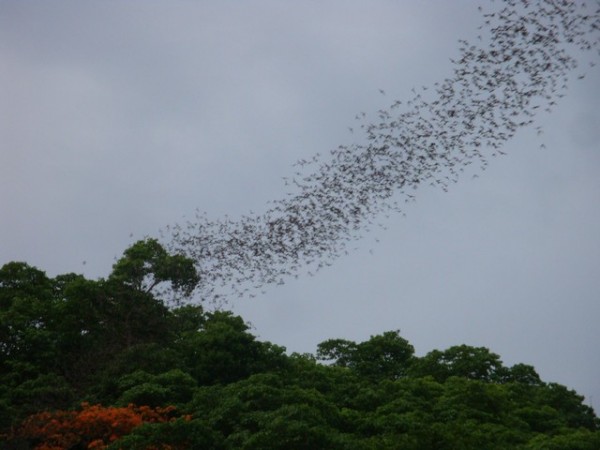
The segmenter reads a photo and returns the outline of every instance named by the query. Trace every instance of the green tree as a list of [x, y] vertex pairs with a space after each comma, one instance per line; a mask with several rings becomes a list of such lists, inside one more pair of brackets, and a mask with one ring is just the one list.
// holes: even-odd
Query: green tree
[[5, 264], [0, 270], [0, 364], [1, 374], [11, 369], [7, 366], [20, 362], [40, 370], [45, 370], [49, 367], [54, 367], [56, 356], [55, 342], [51, 329], [55, 318], [53, 312], [54, 305], [51, 280], [41, 271], [24, 263], [13, 263]]
[[135, 243], [125, 251], [123, 257], [119, 259], [113, 267], [109, 280], [117, 281], [145, 293], [150, 293], [162, 283], [170, 283], [172, 289], [185, 295], [190, 295], [200, 280], [192, 260], [182, 255], [170, 255], [157, 240], [148, 238]]
[[51, 298], [52, 294], [52, 282], [44, 272], [23, 262], [9, 262], [0, 268], [0, 307], [3, 311], [9, 308], [17, 298], [35, 298], [42, 300]]
[[287, 381], [286, 377], [279, 374], [258, 374], [225, 386], [214, 386], [201, 388], [197, 392], [192, 405], [195, 416], [206, 418], [213, 429], [218, 430], [227, 449], [294, 449], [341, 448], [342, 434], [336, 429], [341, 419], [338, 408], [316, 389], [305, 389]]
[[386, 332], [380, 335], [373, 336], [367, 341], [357, 344], [351, 341], [340, 339], [333, 339], [325, 341], [319, 344], [317, 350], [317, 359], [332, 361], [334, 365], [349, 368], [357, 372], [361, 376], [372, 379], [396, 379], [405, 375], [414, 354], [414, 347], [405, 339], [400, 336], [398, 330]]
[[519, 363], [512, 366], [513, 367], [508, 368], [502, 373], [501, 380], [504, 382], [510, 382], [528, 385], [533, 386], [539, 386], [543, 384], [542, 380], [536, 371], [534, 367], [526, 364]]
[[200, 384], [228, 383], [245, 378], [255, 373], [281, 369], [285, 364], [284, 348], [257, 341], [255, 337], [248, 332], [249, 327], [242, 318], [229, 312], [217, 311], [207, 314], [201, 328], [197, 331], [185, 333], [184, 337], [178, 340], [175, 347], [181, 356], [186, 368]]
[[[116, 411], [134, 403], [140, 411], [162, 406], [178, 414], [158, 423], [145, 423], [119, 438], [106, 431], [112, 449], [158, 448], [273, 449], [336, 448], [353, 450], [390, 449], [590, 449], [598, 447], [600, 421], [579, 395], [560, 384], [543, 382], [533, 367], [523, 364], [505, 367], [498, 356], [486, 348], [461, 345], [415, 357], [413, 346], [396, 331], [388, 331], [359, 343], [343, 339], [331, 339], [318, 345], [316, 356], [309, 354], [287, 356], [283, 347], [258, 340], [241, 317], [226, 311], [205, 312], [201, 306], [177, 306], [159, 299], [160, 287], [174, 281], [174, 291], [190, 292], [195, 279], [184, 271], [168, 272], [179, 263], [192, 268], [190, 260], [175, 264], [154, 240], [145, 240], [128, 249], [107, 279], [89, 280], [78, 274], [64, 274], [50, 280], [43, 272], [24, 263], [10, 263], [0, 268], [0, 441], [28, 417], [35, 417], [41, 427], [51, 431], [53, 425], [43, 421], [53, 414], [34, 414], [47, 410], [62, 410], [69, 417], [77, 414], [77, 405], [88, 400], [102, 405], [97, 411]], [[13, 438], [9, 448], [27, 448], [36, 439], [20, 444]]]
[[136, 450], [158, 448], [167, 448], [173, 450], [204, 449], [223, 449], [222, 437], [207, 425], [206, 421], [199, 419], [194, 419], [180, 418], [176, 420], [164, 423], [147, 423], [135, 428], [131, 433], [112, 443], [107, 450]]
[[[174, 338], [169, 307], [154, 296], [152, 290], [157, 284], [170, 282], [174, 289], [189, 293], [194, 287], [198, 280], [192, 261], [180, 255], [169, 255], [157, 241], [152, 239], [137, 242], [125, 251], [123, 256], [115, 265], [108, 279], [94, 281], [76, 277], [59, 280], [61, 289], [57, 291], [60, 301], [57, 306], [60, 319], [58, 330], [65, 375], [72, 380], [83, 380], [107, 366], [121, 353], [133, 348], [154, 343], [164, 346]], [[148, 280], [152, 280], [147, 287]]]
[[466, 345], [460, 345], [451, 347], [445, 351], [433, 350], [423, 357], [415, 360], [411, 366], [409, 371], [412, 376], [432, 376], [438, 381], [442, 382], [453, 376], [463, 377], [475, 380], [488, 381], [499, 381], [505, 375], [505, 370], [498, 355], [491, 352], [486, 348], [482, 347], [474, 347]]
[[[123, 362], [128, 358], [120, 354], [128, 353], [131, 362], [131, 350], [156, 344], [161, 348], [154, 354], [166, 357], [169, 352], [168, 346], [182, 331], [179, 327], [186, 327], [198, 320], [198, 313], [173, 314], [167, 305], [153, 295], [152, 288], [145, 290], [139, 281], [148, 278], [164, 283], [170, 282], [174, 290], [190, 293], [198, 279], [192, 261], [180, 255], [169, 255], [154, 239], [135, 243], [118, 262], [108, 279], [88, 280], [81, 275], [67, 274], [51, 279], [43, 272], [24, 263], [12, 262], [0, 267], [0, 384], [0, 417], [12, 415], [16, 418], [36, 408], [49, 407], [65, 407], [77, 395], [115, 399], [114, 387], [101, 386], [102, 374], [109, 368], [114, 369], [116, 360]], [[172, 369], [173, 352], [171, 358], [163, 372]], [[136, 268], [142, 267], [142, 279]], [[126, 372], [137, 370], [131, 367]]]
[[577, 430], [564, 430], [561, 434], [555, 435], [541, 434], [532, 439], [525, 448], [527, 450], [597, 450], [600, 446], [600, 432], [592, 432], [586, 429], [579, 429]]
[[194, 391], [197, 386], [196, 382], [191, 375], [179, 369], [173, 369], [169, 371], [155, 375], [142, 371], [137, 371], [122, 377], [118, 382], [118, 388], [121, 393], [120, 397], [116, 403], [122, 406], [130, 404], [135, 404], [140, 406], [145, 405], [153, 407], [174, 405], [178, 406], [186, 403], [190, 401]]

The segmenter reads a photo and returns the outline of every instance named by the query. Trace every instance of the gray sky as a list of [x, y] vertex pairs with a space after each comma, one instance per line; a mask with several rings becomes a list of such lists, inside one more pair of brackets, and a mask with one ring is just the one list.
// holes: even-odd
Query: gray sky
[[[0, 264], [21, 259], [54, 275], [74, 271], [93, 277], [107, 276], [114, 261], [130, 243], [202, 210], [214, 217], [264, 209], [267, 201], [286, 194], [281, 177], [293, 174], [292, 162], [352, 142], [356, 112], [372, 113], [398, 99], [409, 98], [413, 86], [430, 85], [450, 75], [449, 58], [457, 55], [458, 38], [474, 39], [479, 23], [475, 4], [467, 1], [193, 2], [153, 2], [0, 2]], [[600, 232], [600, 155], [599, 72], [584, 65], [575, 73], [567, 95], [552, 114], [538, 117], [545, 133], [539, 137], [533, 128], [523, 130], [503, 148], [509, 155], [495, 160], [477, 179], [467, 175], [447, 193], [433, 189], [418, 189], [416, 202], [406, 207], [406, 217], [390, 215], [387, 230], [375, 230], [356, 245], [357, 249], [316, 275], [275, 286], [253, 299], [232, 300], [230, 306], [253, 324], [256, 335], [299, 352], [314, 352], [317, 343], [334, 336], [360, 341], [387, 330], [399, 329], [420, 354], [462, 343], [491, 348], [508, 364], [522, 362], [534, 365], [544, 380], [563, 383], [587, 397], [587, 403], [600, 404]]]

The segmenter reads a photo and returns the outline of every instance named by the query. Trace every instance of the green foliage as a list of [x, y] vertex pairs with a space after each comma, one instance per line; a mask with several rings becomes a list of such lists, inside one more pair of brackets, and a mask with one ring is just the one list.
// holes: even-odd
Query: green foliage
[[335, 366], [348, 367], [353, 364], [355, 354], [357, 350], [357, 343], [343, 339], [330, 339], [319, 344], [317, 348], [317, 359], [332, 361]]
[[0, 308], [4, 310], [8, 309], [16, 299], [26, 297], [39, 299], [40, 301], [51, 298], [52, 285], [45, 273], [34, 267], [22, 262], [9, 262], [0, 269]]
[[156, 448], [159, 444], [164, 446], [163, 448], [179, 449], [183, 450], [192, 449], [222, 449], [221, 437], [201, 420], [186, 420], [184, 417], [176, 420], [164, 423], [145, 424], [136, 428], [128, 435], [114, 442], [107, 450], [145, 450], [149, 448]]
[[170, 255], [156, 239], [146, 239], [137, 242], [126, 250], [123, 257], [113, 266], [113, 271], [109, 279], [123, 283], [145, 293], [149, 293], [161, 283], [170, 282], [173, 289], [182, 292], [186, 295], [190, 294], [199, 282], [199, 277], [194, 267], [193, 261], [181, 255]]
[[219, 431], [224, 438], [226, 448], [270, 449], [307, 448], [331, 448], [338, 438], [339, 432], [335, 427], [341, 420], [338, 408], [316, 389], [305, 389], [294, 384], [289, 384], [284, 376], [273, 374], [260, 374], [224, 387], [216, 386], [199, 390], [191, 406], [198, 417], [206, 417], [212, 428]]
[[531, 440], [525, 448], [528, 450], [597, 450], [600, 446], [600, 433], [591, 431], [586, 429], [579, 429], [575, 430], [569, 430], [557, 435], [539, 434]]
[[518, 383], [522, 385], [530, 385], [539, 386], [543, 384], [539, 376], [533, 367], [525, 364], [520, 363], [504, 370], [504, 374], [502, 378], [502, 382], [513, 382]]
[[410, 371], [411, 375], [416, 376], [432, 376], [438, 381], [443, 382], [449, 378], [455, 376], [484, 381], [499, 381], [505, 371], [500, 360], [499, 356], [482, 347], [473, 347], [465, 345], [451, 347], [445, 351], [433, 350], [424, 357], [419, 359], [412, 364]]
[[157, 375], [153, 375], [142, 371], [137, 371], [123, 377], [118, 382], [118, 389], [122, 392], [116, 403], [121, 406], [125, 406], [129, 404], [144, 405], [154, 407], [183, 404], [190, 400], [197, 385], [194, 379], [188, 374], [178, 369], [174, 369]]
[[24, 263], [8, 263], [0, 269], [0, 374], [7, 370], [9, 366], [19, 362], [38, 368], [54, 366], [57, 354], [51, 330], [56, 318], [53, 313], [54, 307], [51, 280], [41, 271]]
[[248, 327], [240, 316], [235, 316], [229, 312], [216, 311], [207, 314], [201, 328], [195, 332], [189, 332], [185, 334], [185, 338], [177, 342], [176, 348], [181, 355], [183, 362], [189, 371], [200, 384], [227, 383], [242, 379], [256, 373], [280, 368], [285, 364], [284, 349], [267, 343], [258, 342], [254, 336], [248, 332]]
[[185, 258], [168, 255], [154, 240], [140, 241], [126, 251], [107, 280], [89, 280], [72, 273], [49, 279], [43, 272], [24, 263], [9, 263], [0, 269], [0, 440], [7, 438], [10, 448], [34, 448], [36, 442], [10, 440], [9, 430], [15, 430], [26, 417], [47, 410], [72, 410], [85, 401], [123, 408], [176, 407], [177, 413], [171, 421], [144, 422], [110, 444], [110, 449], [187, 448], [228, 449], [478, 449], [600, 449], [600, 421], [577, 393], [557, 384], [543, 382], [533, 367], [523, 364], [505, 367], [499, 356], [482, 347], [456, 346], [415, 357], [413, 346], [396, 331], [389, 331], [360, 342], [332, 338], [318, 345], [316, 354], [286, 355], [284, 347], [258, 341], [242, 318], [226, 311], [205, 312], [200, 306], [167, 306], [158, 296], [156, 286], [170, 281], [174, 289], [189, 292], [196, 280]]
[[399, 335], [399, 331], [390, 331], [377, 336], [373, 336], [367, 341], [358, 344], [354, 342], [341, 339], [333, 339], [325, 341], [319, 344], [317, 350], [317, 357], [322, 360], [331, 360], [335, 366], [347, 367], [355, 371], [361, 376], [372, 379], [396, 379], [404, 375], [414, 353], [414, 347]]

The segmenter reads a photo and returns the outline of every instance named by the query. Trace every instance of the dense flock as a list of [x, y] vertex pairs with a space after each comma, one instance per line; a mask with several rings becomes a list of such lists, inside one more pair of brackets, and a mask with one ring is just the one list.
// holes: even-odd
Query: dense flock
[[[266, 212], [238, 217], [211, 218], [207, 213], [198, 212], [193, 220], [168, 227], [164, 233], [170, 249], [193, 258], [201, 279], [196, 295], [203, 301], [219, 301], [233, 294], [254, 296], [268, 284], [283, 283], [290, 277], [313, 273], [348, 251], [349, 244], [377, 225], [384, 214], [402, 210], [404, 202], [412, 201], [420, 185], [435, 185], [445, 190], [469, 168], [470, 173], [484, 170], [492, 158], [504, 153], [507, 143], [520, 128], [535, 125], [536, 116], [543, 111], [551, 111], [565, 93], [569, 83], [593, 69], [600, 47], [600, 3], [559, 0], [508, 0], [487, 4], [495, 10], [481, 12], [479, 35], [474, 42], [459, 41], [458, 57], [453, 59], [453, 73], [433, 85], [413, 89], [412, 98], [395, 101], [372, 117], [359, 112], [353, 134], [356, 143], [331, 150], [297, 162], [295, 176], [285, 181], [287, 194], [270, 202]], [[585, 63], [573, 56], [584, 51]]]

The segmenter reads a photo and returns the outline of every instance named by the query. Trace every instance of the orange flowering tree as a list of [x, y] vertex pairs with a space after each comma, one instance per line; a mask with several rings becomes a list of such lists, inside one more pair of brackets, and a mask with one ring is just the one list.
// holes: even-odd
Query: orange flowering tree
[[136, 406], [131, 404], [126, 407], [108, 407], [83, 403], [80, 411], [69, 411], [41, 412], [28, 417], [16, 431], [12, 439], [28, 441], [37, 450], [61, 450], [73, 448], [104, 449], [111, 443], [128, 434], [135, 428], [145, 423], [158, 423], [167, 422], [173, 419], [175, 408], [171, 406], [163, 408], [153, 408], [146, 406]]

